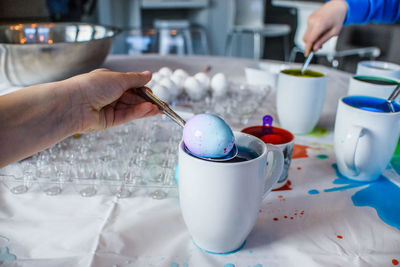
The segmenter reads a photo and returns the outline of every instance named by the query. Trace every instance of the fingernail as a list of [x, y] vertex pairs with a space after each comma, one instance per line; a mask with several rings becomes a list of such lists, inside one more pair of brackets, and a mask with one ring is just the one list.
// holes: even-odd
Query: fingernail
[[147, 71], [143, 71], [142, 74], [146, 75], [150, 75], [151, 73], [151, 71], [145, 70]]

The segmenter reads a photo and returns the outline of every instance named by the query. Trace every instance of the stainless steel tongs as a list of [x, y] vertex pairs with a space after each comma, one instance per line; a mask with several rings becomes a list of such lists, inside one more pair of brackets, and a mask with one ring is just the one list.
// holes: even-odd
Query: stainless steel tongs
[[142, 87], [137, 89], [136, 88], [137, 93], [141, 96], [146, 100], [151, 102], [157, 105], [159, 109], [176, 123], [182, 127], [182, 128], [185, 126], [186, 122], [175, 112], [171, 109], [167, 103], [161, 100], [156, 96], [153, 94], [151, 90], [147, 87]]

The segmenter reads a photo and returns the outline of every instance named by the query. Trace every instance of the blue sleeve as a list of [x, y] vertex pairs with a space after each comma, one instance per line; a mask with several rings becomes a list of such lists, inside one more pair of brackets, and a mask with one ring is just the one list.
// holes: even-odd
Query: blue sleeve
[[344, 25], [355, 24], [364, 24], [369, 22], [380, 23], [393, 23], [399, 20], [400, 16], [400, 0], [346, 0], [348, 6], [348, 10]]

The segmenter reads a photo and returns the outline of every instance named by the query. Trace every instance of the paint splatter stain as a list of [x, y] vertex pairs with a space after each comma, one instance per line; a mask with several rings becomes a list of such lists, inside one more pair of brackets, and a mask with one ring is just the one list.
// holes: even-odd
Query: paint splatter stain
[[262, 209], [259, 209], [259, 213], [262, 213]]
[[392, 264], [396, 266], [399, 264], [399, 261], [395, 259], [392, 259]]
[[274, 221], [278, 221], [279, 219], [276, 217], [273, 218]]
[[396, 148], [395, 152], [391, 160], [391, 164], [393, 168], [394, 168], [396, 172], [400, 173], [400, 138]]
[[302, 168], [301, 167], [297, 167], [297, 170], [301, 170]]
[[285, 219], [289, 218], [287, 217], [289, 216], [284, 216]]
[[295, 144], [294, 147], [292, 155], [292, 159], [305, 158], [307, 158], [308, 157], [307, 150], [309, 147], [310, 146]]
[[256, 264], [256, 265], [253, 266], [255, 267], [264, 267], [260, 264]]
[[170, 267], [178, 267], [178, 264], [173, 262], [170, 264]]
[[325, 159], [329, 158], [329, 156], [324, 154], [320, 154], [315, 156], [320, 159]]
[[343, 236], [339, 235], [337, 235], [338, 240], [339, 239], [343, 239]]
[[326, 192], [341, 191], [352, 188], [363, 187], [354, 194], [351, 198], [355, 206], [366, 206], [375, 209], [380, 219], [387, 224], [400, 230], [400, 205], [397, 204], [400, 203], [400, 187], [393, 183], [388, 179], [386, 177], [382, 176], [375, 181], [369, 183], [353, 181], [342, 176], [339, 172], [336, 164], [331, 165], [335, 170], [338, 178], [332, 182], [335, 184], [348, 184], [345, 186], [323, 190]]
[[0, 262], [3, 261], [12, 261], [17, 259], [15, 255], [9, 253], [9, 251], [8, 247], [5, 247], [0, 250]]
[[291, 185], [292, 184], [290, 180], [287, 180], [285, 184], [282, 186], [278, 188], [273, 189], [270, 191], [283, 191], [292, 190]]
[[230, 263], [226, 264], [225, 263], [224, 267], [235, 267], [235, 265]]
[[318, 126], [316, 126], [311, 133], [308, 134], [308, 136], [321, 138], [328, 134], [329, 132], [328, 130], [322, 127]]
[[184, 262], [183, 267], [188, 267], [189, 266], [186, 262], [185, 264]]
[[313, 190], [309, 190], [308, 193], [308, 194], [313, 195], [319, 194], [319, 191], [315, 189], [311, 189]]

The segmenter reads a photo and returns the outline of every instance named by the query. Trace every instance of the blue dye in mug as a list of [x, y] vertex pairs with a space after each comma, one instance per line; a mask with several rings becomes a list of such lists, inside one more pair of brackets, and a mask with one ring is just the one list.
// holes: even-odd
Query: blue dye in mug
[[[391, 111], [389, 102], [386, 99], [382, 98], [373, 97], [367, 96], [350, 96], [343, 98], [343, 102], [355, 108], [357, 108], [368, 111], [380, 113], [390, 113]], [[393, 107], [395, 112], [399, 112], [400, 110], [400, 105], [396, 102], [393, 101], [392, 104]]]

